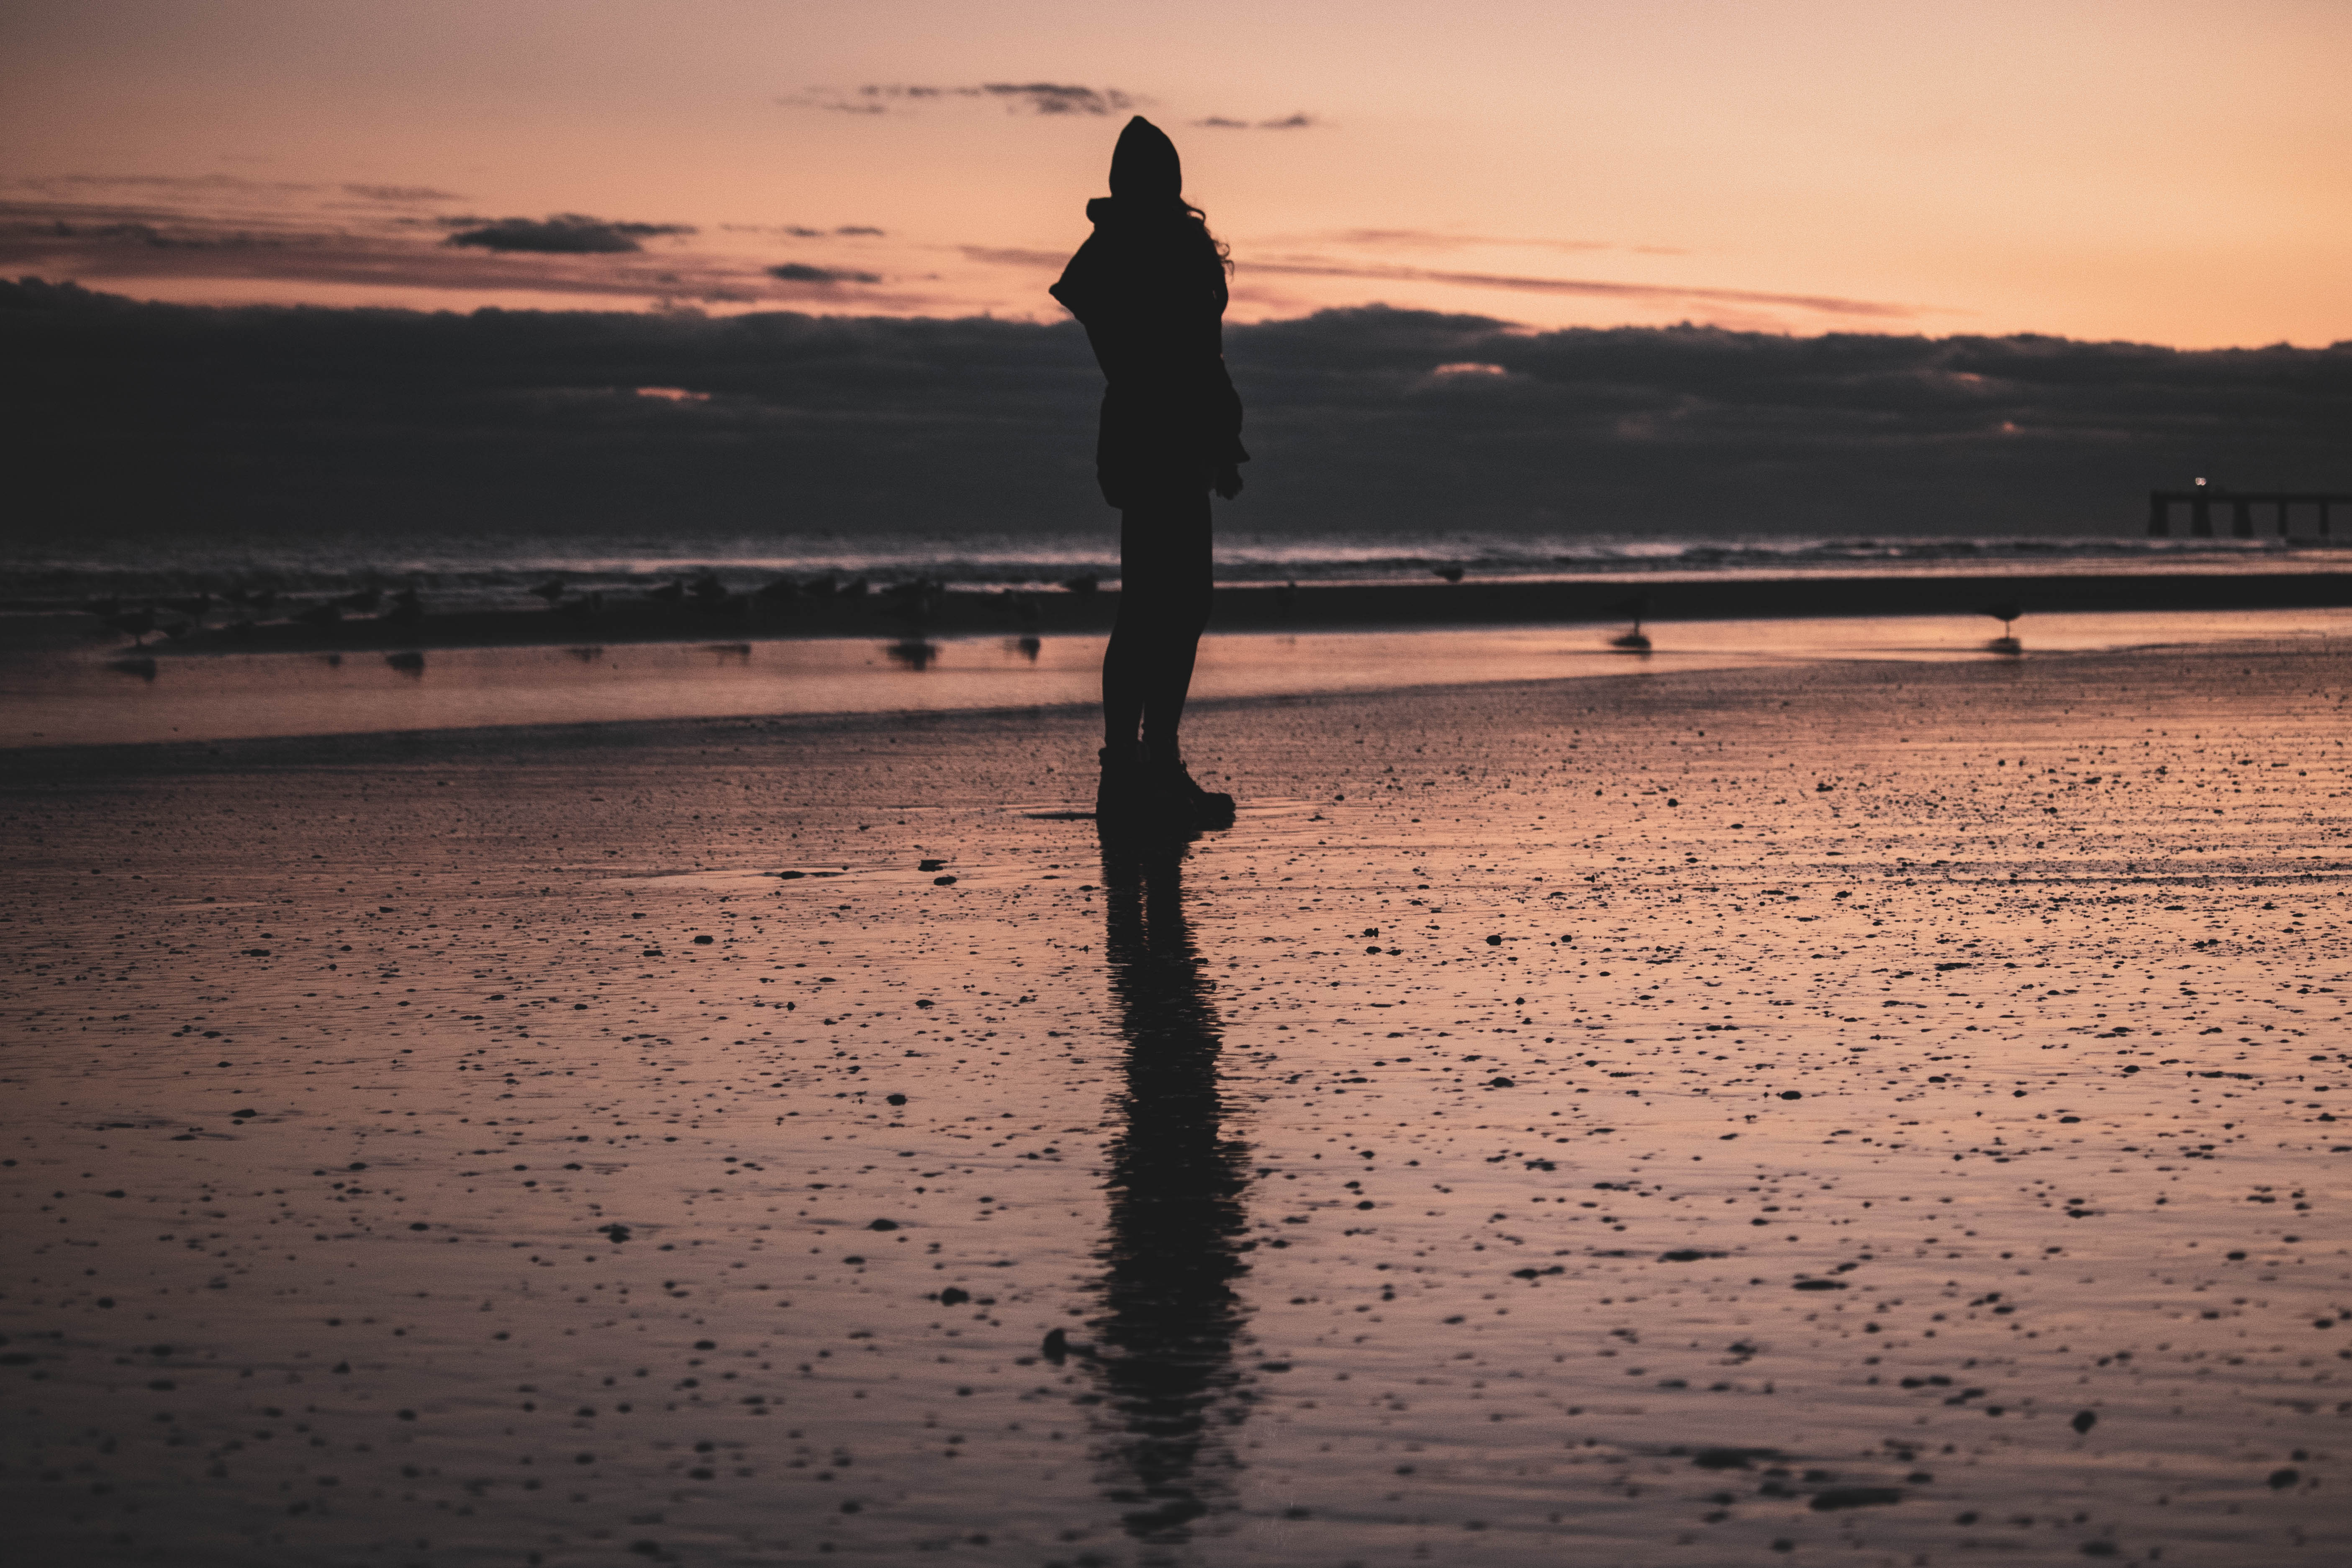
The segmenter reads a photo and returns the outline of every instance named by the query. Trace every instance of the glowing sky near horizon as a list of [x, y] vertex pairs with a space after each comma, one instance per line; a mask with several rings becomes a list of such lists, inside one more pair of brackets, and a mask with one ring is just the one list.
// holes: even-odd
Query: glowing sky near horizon
[[[0, 268], [156, 300], [473, 307], [790, 309], [839, 313], [1060, 315], [1043, 289], [1078, 241], [1128, 101], [1177, 136], [1192, 195], [1236, 253], [1235, 317], [1255, 320], [1376, 301], [1549, 325], [1700, 321], [1792, 331], [2040, 332], [2198, 346], [2352, 340], [2352, 6], [2330, 3], [1638, 3], [977, 4], [735, 0], [391, 0], [363, 7], [291, 0], [16, 0], [0, 25]], [[631, 237], [635, 251], [559, 254], [447, 243], [473, 220], [563, 215], [691, 230]], [[1038, 83], [1094, 95], [989, 91]]]

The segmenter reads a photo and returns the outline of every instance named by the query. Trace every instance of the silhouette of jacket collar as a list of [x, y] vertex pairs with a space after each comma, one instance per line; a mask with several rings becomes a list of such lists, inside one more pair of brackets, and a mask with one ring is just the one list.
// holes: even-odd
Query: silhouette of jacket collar
[[1189, 218], [1190, 215], [1181, 205], [1155, 204], [1147, 205], [1112, 196], [1091, 198], [1086, 207], [1087, 217], [1099, 228], [1137, 230], [1149, 228], [1171, 227]]

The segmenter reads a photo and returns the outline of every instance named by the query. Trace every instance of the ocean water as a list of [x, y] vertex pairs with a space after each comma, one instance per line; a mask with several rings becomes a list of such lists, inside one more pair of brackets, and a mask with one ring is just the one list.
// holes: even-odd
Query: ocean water
[[[398, 540], [323, 527], [299, 534], [92, 542], [69, 533], [0, 543], [0, 612], [78, 605], [88, 600], [268, 590], [284, 596], [413, 585], [442, 610], [534, 605], [528, 590], [552, 579], [574, 592], [625, 593], [712, 574], [731, 591], [751, 590], [785, 576], [802, 584], [927, 582], [966, 592], [1049, 586], [1087, 574], [1115, 582], [1118, 565], [1115, 531], [933, 536], [817, 531], [744, 537], [695, 531], [581, 536], [543, 530], [489, 535], [442, 532], [425, 525]], [[1412, 583], [1456, 572], [1470, 579], [1905, 573], [2303, 572], [2343, 569], [2352, 540], [2084, 537], [1889, 537], [1510, 535], [1461, 531], [1301, 535], [1220, 527], [1216, 570], [1226, 583]]]

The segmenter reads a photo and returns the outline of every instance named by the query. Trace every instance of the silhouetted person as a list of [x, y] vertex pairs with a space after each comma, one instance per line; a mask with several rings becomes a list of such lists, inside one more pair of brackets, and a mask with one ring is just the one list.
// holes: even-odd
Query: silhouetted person
[[1233, 1283], [1244, 1271], [1247, 1147], [1223, 1135], [1223, 1104], [1217, 1075], [1221, 1025], [1182, 910], [1181, 844], [1155, 845], [1138, 855], [1111, 839], [1105, 849], [1106, 954], [1126, 1046], [1124, 1127], [1110, 1147], [1108, 1233], [1103, 1254], [1102, 1315], [1092, 1322], [1103, 1352], [1097, 1365], [1115, 1433], [1106, 1451], [1108, 1496], [1123, 1506], [1127, 1531], [1139, 1542], [1169, 1545], [1189, 1539], [1191, 1521], [1222, 1506], [1238, 1465], [1224, 1432], [1246, 1416], [1234, 1357], [1245, 1313]]
[[1222, 317], [1228, 300], [1226, 248], [1208, 232], [1202, 211], [1184, 201], [1178, 151], [1163, 132], [1139, 115], [1117, 141], [1109, 177], [1112, 195], [1087, 205], [1095, 230], [1050, 291], [1082, 322], [1108, 384], [1100, 413], [1097, 469], [1104, 499], [1121, 512], [1122, 597], [1102, 670], [1106, 733], [1097, 812], [1101, 818], [1208, 826], [1231, 821], [1232, 797], [1202, 790], [1182, 765], [1179, 731], [1199, 640], [1209, 616], [1212, 587], [1211, 488], [1229, 500], [1240, 492], [1242, 407], [1222, 356]]

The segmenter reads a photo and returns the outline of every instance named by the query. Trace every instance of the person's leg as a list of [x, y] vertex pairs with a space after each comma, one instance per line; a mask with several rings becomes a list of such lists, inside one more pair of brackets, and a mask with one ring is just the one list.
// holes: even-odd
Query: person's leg
[[1206, 491], [1151, 498], [1121, 511], [1121, 602], [1102, 666], [1106, 745], [1117, 751], [1135, 745], [1139, 729], [1151, 753], [1173, 757], [1200, 636], [1209, 614], [1213, 555]]
[[1179, 732], [1197, 656], [1198, 643], [1209, 618], [1213, 589], [1213, 550], [1208, 495], [1199, 492], [1173, 498], [1158, 521], [1163, 542], [1155, 555], [1151, 656], [1147, 667], [1142, 713], [1142, 741], [1147, 758], [1174, 763], [1180, 757]]
[[1200, 639], [1211, 610], [1213, 559], [1208, 496], [1204, 490], [1168, 494], [1122, 512], [1122, 586], [1120, 606], [1103, 667], [1106, 734], [1097, 815], [1148, 810], [1195, 826], [1230, 825], [1234, 808], [1231, 797], [1202, 789], [1182, 765], [1179, 735]]
[[1118, 754], [1135, 748], [1144, 707], [1145, 679], [1144, 635], [1139, 617], [1133, 613], [1129, 593], [1123, 592], [1115, 625], [1108, 643], [1102, 668], [1102, 696], [1107, 754]]

